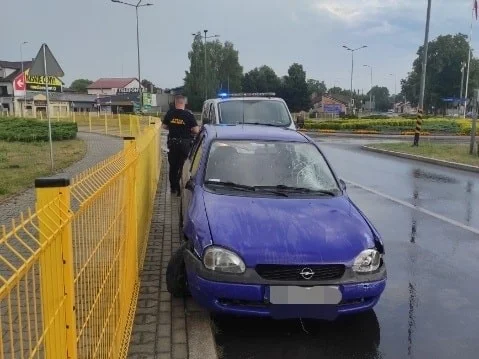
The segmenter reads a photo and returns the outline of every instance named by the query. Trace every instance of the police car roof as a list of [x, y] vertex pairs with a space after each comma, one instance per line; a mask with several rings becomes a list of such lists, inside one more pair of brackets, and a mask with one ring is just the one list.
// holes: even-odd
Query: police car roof
[[294, 130], [282, 127], [267, 126], [259, 125], [246, 125], [239, 124], [237, 125], [204, 125], [207, 132], [212, 134], [214, 139], [231, 140], [247, 140], [280, 141], [302, 142], [306, 143], [310, 141], [302, 134]]

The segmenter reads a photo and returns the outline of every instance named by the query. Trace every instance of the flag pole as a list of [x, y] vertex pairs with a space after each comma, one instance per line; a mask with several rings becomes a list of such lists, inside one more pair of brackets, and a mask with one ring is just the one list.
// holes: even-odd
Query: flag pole
[[476, 7], [477, 0], [474, 0], [473, 5], [473, 9], [471, 13], [471, 23], [470, 27], [469, 44], [468, 59], [467, 68], [466, 85], [465, 90], [464, 111], [464, 118], [466, 118], [467, 110], [468, 87], [469, 86], [470, 68], [471, 56], [472, 50], [471, 46], [472, 41], [473, 27], [474, 11], [477, 10]]

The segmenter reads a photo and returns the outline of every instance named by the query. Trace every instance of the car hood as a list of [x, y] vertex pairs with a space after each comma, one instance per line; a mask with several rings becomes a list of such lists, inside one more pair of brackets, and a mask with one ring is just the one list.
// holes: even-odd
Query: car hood
[[366, 221], [350, 202], [347, 196], [328, 198], [298, 198], [300, 199], [271, 197], [264, 198], [240, 196], [222, 195], [204, 192], [204, 201], [213, 243], [233, 250], [243, 258], [247, 266], [251, 267], [257, 264], [306, 264], [339, 263], [351, 265], [355, 258], [362, 250], [374, 247], [374, 237]]

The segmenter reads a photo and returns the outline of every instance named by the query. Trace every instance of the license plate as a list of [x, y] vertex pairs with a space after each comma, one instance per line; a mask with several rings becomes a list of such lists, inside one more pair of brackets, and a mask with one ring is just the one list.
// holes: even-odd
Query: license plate
[[301, 305], [334, 305], [339, 304], [342, 298], [342, 294], [338, 287], [330, 286], [300, 287], [296, 286], [270, 286], [270, 303], [280, 305], [286, 304]]

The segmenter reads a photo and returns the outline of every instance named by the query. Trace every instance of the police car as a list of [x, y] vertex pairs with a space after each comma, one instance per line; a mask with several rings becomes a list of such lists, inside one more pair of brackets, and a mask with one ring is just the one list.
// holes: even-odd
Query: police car
[[276, 97], [276, 93], [236, 93], [232, 94], [220, 93], [217, 98], [211, 99], [204, 102], [201, 118], [202, 124], [217, 124], [235, 125], [239, 124], [262, 125], [288, 128], [296, 130], [295, 123], [286, 103], [283, 99]]

